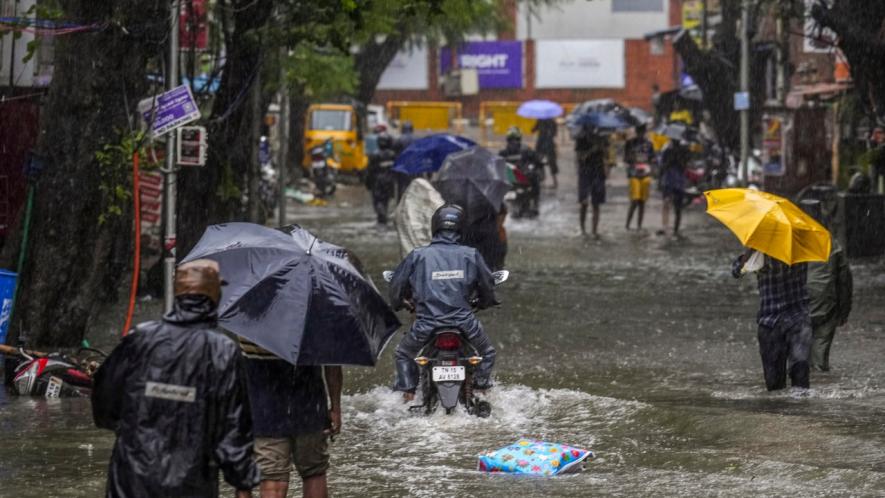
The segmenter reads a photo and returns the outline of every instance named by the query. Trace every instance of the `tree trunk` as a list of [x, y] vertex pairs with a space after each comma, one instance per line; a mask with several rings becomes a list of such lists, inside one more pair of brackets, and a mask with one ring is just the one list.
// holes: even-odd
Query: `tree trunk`
[[308, 98], [301, 91], [297, 91], [290, 94], [289, 123], [289, 142], [287, 152], [287, 158], [284, 166], [289, 168], [286, 177], [290, 180], [290, 184], [304, 176], [304, 170], [302, 167], [302, 163], [305, 152], [304, 147], [305, 117], [310, 103]]
[[262, 46], [261, 29], [267, 25], [274, 7], [274, 1], [235, 0], [229, 4], [219, 1], [221, 16], [231, 16], [229, 23], [222, 21], [222, 25], [232, 23], [231, 32], [225, 35], [226, 59], [219, 89], [215, 98], [209, 126], [209, 147], [206, 167], [187, 169], [179, 174], [178, 256], [183, 257], [190, 251], [202, 234], [208, 224], [247, 219], [248, 207], [243, 205], [243, 194], [249, 190], [249, 181], [257, 172], [258, 123], [262, 116], [257, 114], [254, 100], [260, 98], [260, 93], [253, 88], [260, 83], [260, 67], [268, 49]]
[[[109, 24], [104, 30], [56, 38], [55, 44], [54, 76], [42, 117], [38, 152], [45, 160], [45, 169], [38, 180], [29, 251], [21, 277], [13, 332], [18, 333], [19, 323], [33, 345], [74, 346], [81, 341], [92, 317], [102, 304], [116, 297], [119, 286], [127, 284], [132, 236], [131, 201], [131, 164], [125, 159], [112, 164], [100, 163], [95, 155], [107, 145], [119, 144], [129, 125], [129, 117], [147, 90], [146, 70], [148, 58], [160, 53], [168, 7], [167, 3], [136, 0], [64, 0], [61, 4], [67, 18]], [[125, 32], [116, 26], [141, 26], [137, 31]]]
[[838, 45], [849, 63], [856, 93], [860, 98], [867, 110], [873, 118], [885, 119], [885, 66], [882, 62], [885, 57], [885, 43], [883, 43], [883, 20], [885, 20], [885, 3], [865, 0], [837, 0], [830, 9], [816, 3], [812, 10], [812, 16], [820, 26], [828, 28], [838, 35]]
[[405, 44], [406, 38], [400, 35], [390, 34], [381, 43], [375, 42], [368, 43], [355, 55], [355, 67], [359, 75], [359, 84], [356, 99], [364, 105], [370, 104], [381, 77], [386, 68]]

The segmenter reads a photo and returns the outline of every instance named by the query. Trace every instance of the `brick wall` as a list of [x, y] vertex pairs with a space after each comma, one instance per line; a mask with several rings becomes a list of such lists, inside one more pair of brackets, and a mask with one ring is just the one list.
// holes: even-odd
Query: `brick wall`
[[652, 85], [657, 83], [662, 91], [673, 89], [677, 80], [678, 61], [669, 41], [665, 42], [663, 53], [659, 55], [652, 55], [650, 48], [650, 43], [644, 40], [625, 40], [625, 52], [626, 86], [621, 89], [534, 89], [535, 63], [534, 40], [525, 40], [524, 45], [524, 89], [489, 89], [481, 90], [478, 95], [445, 99], [438, 86], [438, 50], [428, 50], [430, 89], [421, 91], [415, 90], [380, 90], [376, 92], [374, 102], [380, 104], [393, 100], [429, 101], [444, 100], [462, 103], [464, 117], [475, 119], [478, 115], [480, 101], [522, 101], [532, 99], [547, 99], [563, 103], [575, 103], [598, 98], [612, 98], [625, 105], [641, 107], [650, 110], [651, 104]]

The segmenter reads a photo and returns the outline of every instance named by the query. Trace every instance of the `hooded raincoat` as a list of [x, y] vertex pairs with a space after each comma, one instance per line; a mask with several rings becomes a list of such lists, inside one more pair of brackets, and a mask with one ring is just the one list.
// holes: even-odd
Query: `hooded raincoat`
[[416, 319], [412, 327], [398, 347], [396, 353], [397, 373], [396, 390], [413, 392], [416, 388], [419, 373], [413, 357], [429, 341], [434, 330], [443, 327], [457, 327], [484, 358], [474, 374], [474, 384], [479, 390], [490, 387], [490, 376], [495, 358], [495, 351], [472, 310], [471, 299], [475, 296], [475, 308], [482, 309], [498, 304], [494, 291], [494, 278], [483, 258], [476, 249], [459, 244], [460, 237], [453, 231], [441, 231], [434, 236], [430, 245], [418, 248], [411, 252], [395, 271], [391, 282], [390, 293], [392, 305], [397, 310], [403, 308], [406, 298], [415, 303]]
[[96, 373], [92, 402], [95, 425], [115, 431], [116, 439], [109, 468], [106, 496], [112, 497], [218, 497], [218, 469], [223, 472], [225, 480], [236, 489], [250, 489], [259, 484], [259, 472], [253, 458], [252, 424], [244, 375], [244, 364], [237, 345], [217, 330], [215, 304], [206, 296], [178, 296], [172, 311], [160, 321], [143, 323], [122, 340]]

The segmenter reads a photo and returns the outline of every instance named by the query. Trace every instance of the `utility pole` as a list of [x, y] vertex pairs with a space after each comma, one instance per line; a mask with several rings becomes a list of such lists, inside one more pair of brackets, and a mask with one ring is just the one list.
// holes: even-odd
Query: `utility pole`
[[[165, 220], [166, 224], [165, 228], [164, 245], [165, 254], [164, 261], [164, 308], [167, 312], [172, 309], [174, 294], [173, 284], [176, 261], [176, 232], [177, 214], [176, 210], [177, 198], [177, 174], [175, 156], [175, 130], [167, 134], [166, 151], [166, 167], [164, 173], [164, 181]], [[171, 0], [170, 5], [169, 58], [165, 84], [168, 91], [178, 86], [179, 44], [179, 32], [178, 27], [180, 12], [180, 0]]]
[[[741, 52], [740, 63], [740, 92], [749, 97], [749, 13], [751, 0], [742, 0], [741, 26], [740, 43]], [[741, 180], [745, 185], [749, 182], [748, 165], [750, 140], [749, 133], [749, 104], [745, 108], [740, 111], [740, 156]]]
[[702, 11], [701, 20], [701, 49], [708, 49], [708, 27], [709, 20], [708, 11], [708, 4], [707, 0], [701, 0]]
[[285, 61], [288, 56], [288, 49], [284, 47], [281, 51], [281, 61], [280, 80], [281, 84], [279, 122], [278, 180], [278, 227], [286, 226], [286, 210], [287, 200], [285, 192], [286, 188], [288, 173], [288, 165], [286, 159], [288, 154], [289, 138], [289, 108], [290, 104], [289, 89], [286, 79]]
[[532, 3], [530, 0], [526, 0], [525, 4], [526, 10], [526, 39], [532, 39]]

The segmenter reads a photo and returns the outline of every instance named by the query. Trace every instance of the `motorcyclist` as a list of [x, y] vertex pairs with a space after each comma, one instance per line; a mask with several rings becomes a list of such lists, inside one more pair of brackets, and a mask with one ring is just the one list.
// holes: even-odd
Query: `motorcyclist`
[[[522, 134], [519, 128], [514, 126], [508, 129], [506, 136], [507, 146], [499, 151], [499, 155], [508, 162], [515, 165], [528, 177], [531, 184], [531, 190], [529, 204], [529, 213], [533, 216], [537, 216], [539, 209], [541, 184], [543, 180], [543, 164], [541, 159], [535, 151], [522, 143]], [[530, 168], [534, 165], [534, 169]]]
[[394, 309], [413, 308], [416, 314], [415, 322], [409, 332], [404, 336], [395, 353], [397, 377], [394, 389], [403, 392], [404, 401], [414, 400], [418, 379], [418, 368], [413, 359], [431, 338], [434, 331], [444, 327], [457, 327], [483, 358], [473, 377], [473, 388], [479, 392], [491, 388], [490, 376], [497, 353], [473, 312], [471, 304], [480, 310], [498, 304], [494, 291], [494, 278], [478, 250], [459, 244], [464, 220], [464, 210], [455, 204], [445, 204], [435, 212], [431, 222], [433, 238], [431, 244], [414, 249], [395, 270], [391, 281], [390, 296]]
[[386, 225], [388, 220], [388, 204], [396, 189], [396, 173], [392, 170], [396, 156], [392, 137], [385, 132], [377, 136], [378, 151], [370, 157], [366, 180], [366, 186], [370, 190], [377, 219], [378, 225]]

